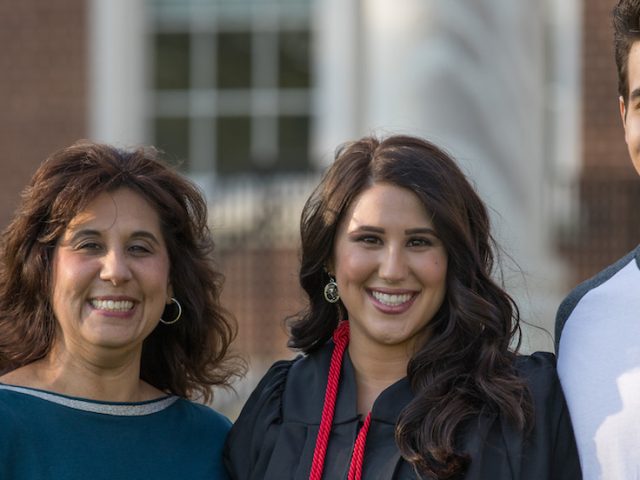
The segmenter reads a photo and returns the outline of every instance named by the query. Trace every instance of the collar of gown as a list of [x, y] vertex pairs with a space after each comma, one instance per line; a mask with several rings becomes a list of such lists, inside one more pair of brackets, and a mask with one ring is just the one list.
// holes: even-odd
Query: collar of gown
[[[319, 424], [321, 416], [328, 376], [331, 355], [334, 346], [332, 340], [320, 349], [294, 363], [290, 370], [283, 395], [282, 412], [283, 420], [297, 423], [310, 424]], [[375, 401], [372, 410], [372, 420], [395, 425], [398, 416], [405, 406], [409, 403], [413, 396], [407, 377], [404, 377], [385, 389]], [[359, 418], [356, 406], [356, 387], [354, 369], [347, 350], [343, 359], [333, 424], [347, 423]]]

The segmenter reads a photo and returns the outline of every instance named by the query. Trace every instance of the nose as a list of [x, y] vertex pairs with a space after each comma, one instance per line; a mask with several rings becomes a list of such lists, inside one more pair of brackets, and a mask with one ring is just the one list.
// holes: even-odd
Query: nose
[[110, 282], [115, 286], [119, 285], [131, 279], [132, 274], [125, 254], [115, 250], [110, 250], [103, 256], [102, 265], [100, 272], [100, 279], [106, 281]]
[[405, 257], [405, 252], [400, 248], [390, 246], [381, 252], [382, 256], [379, 267], [379, 277], [388, 282], [397, 282], [406, 278], [408, 271], [408, 265], [407, 260]]

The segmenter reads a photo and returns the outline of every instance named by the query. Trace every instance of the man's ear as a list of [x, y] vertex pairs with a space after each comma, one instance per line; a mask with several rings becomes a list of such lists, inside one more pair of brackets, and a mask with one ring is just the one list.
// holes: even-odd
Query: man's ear
[[623, 97], [624, 96], [619, 96], [619, 106], [621, 118], [623, 126], [626, 131], [626, 108], [625, 101]]

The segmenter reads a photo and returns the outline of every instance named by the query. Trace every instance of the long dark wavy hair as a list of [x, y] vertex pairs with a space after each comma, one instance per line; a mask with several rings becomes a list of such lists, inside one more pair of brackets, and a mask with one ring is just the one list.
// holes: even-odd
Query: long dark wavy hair
[[[42, 358], [50, 351], [56, 334], [56, 321], [51, 304], [52, 284], [52, 261], [55, 247], [70, 221], [100, 193], [127, 187], [142, 196], [158, 213], [170, 261], [170, 280], [174, 295], [181, 303], [183, 312], [180, 321], [171, 325], [159, 324], [144, 341], [141, 364], [141, 378], [163, 391], [184, 397], [200, 397], [206, 402], [212, 399], [211, 385], [227, 385], [232, 376], [240, 372], [242, 364], [226, 353], [236, 333], [235, 319], [221, 306], [219, 300], [223, 278], [216, 268], [212, 256], [214, 245], [209, 227], [206, 202], [198, 188], [162, 161], [157, 151], [150, 147], [126, 151], [107, 145], [88, 142], [80, 142], [54, 153], [41, 164], [22, 194], [22, 200], [11, 222], [2, 234], [0, 246], [0, 372], [6, 372]], [[176, 313], [168, 308], [164, 318], [174, 318]]]
[[485, 206], [453, 159], [432, 143], [412, 136], [392, 136], [382, 140], [369, 137], [347, 144], [337, 151], [336, 159], [304, 206], [301, 219], [301, 239], [302, 243], [300, 282], [309, 299], [308, 307], [290, 320], [290, 346], [310, 354], [329, 340], [344, 309], [343, 303], [329, 304], [323, 299], [323, 288], [328, 279], [325, 267], [331, 259], [337, 229], [349, 206], [360, 193], [375, 183], [384, 182], [410, 190], [417, 196], [431, 215], [435, 229], [448, 253], [446, 296], [440, 309], [430, 321], [432, 334], [426, 343], [419, 345], [406, 370], [415, 397], [399, 416], [395, 431], [396, 441], [403, 457], [423, 475], [444, 479], [462, 474], [467, 468], [470, 460], [467, 454], [457, 448], [456, 437], [464, 427], [464, 423], [483, 412], [492, 412], [506, 416], [518, 430], [530, 431], [533, 413], [532, 401], [524, 380], [517, 375], [514, 363], [516, 354], [510, 347], [513, 338], [518, 348], [520, 339], [519, 312], [513, 300], [491, 277], [494, 265], [494, 242], [490, 234], [490, 220]]

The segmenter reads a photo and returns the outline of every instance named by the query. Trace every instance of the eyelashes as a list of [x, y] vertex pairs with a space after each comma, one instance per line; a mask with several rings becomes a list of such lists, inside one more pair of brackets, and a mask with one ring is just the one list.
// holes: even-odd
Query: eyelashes
[[[377, 236], [366, 234], [368, 235], [359, 235], [352, 238], [352, 241], [356, 243], [361, 243], [369, 245], [383, 245], [384, 243], [383, 238]], [[429, 247], [435, 244], [434, 240], [428, 237], [410, 237], [406, 242], [406, 247]]]

